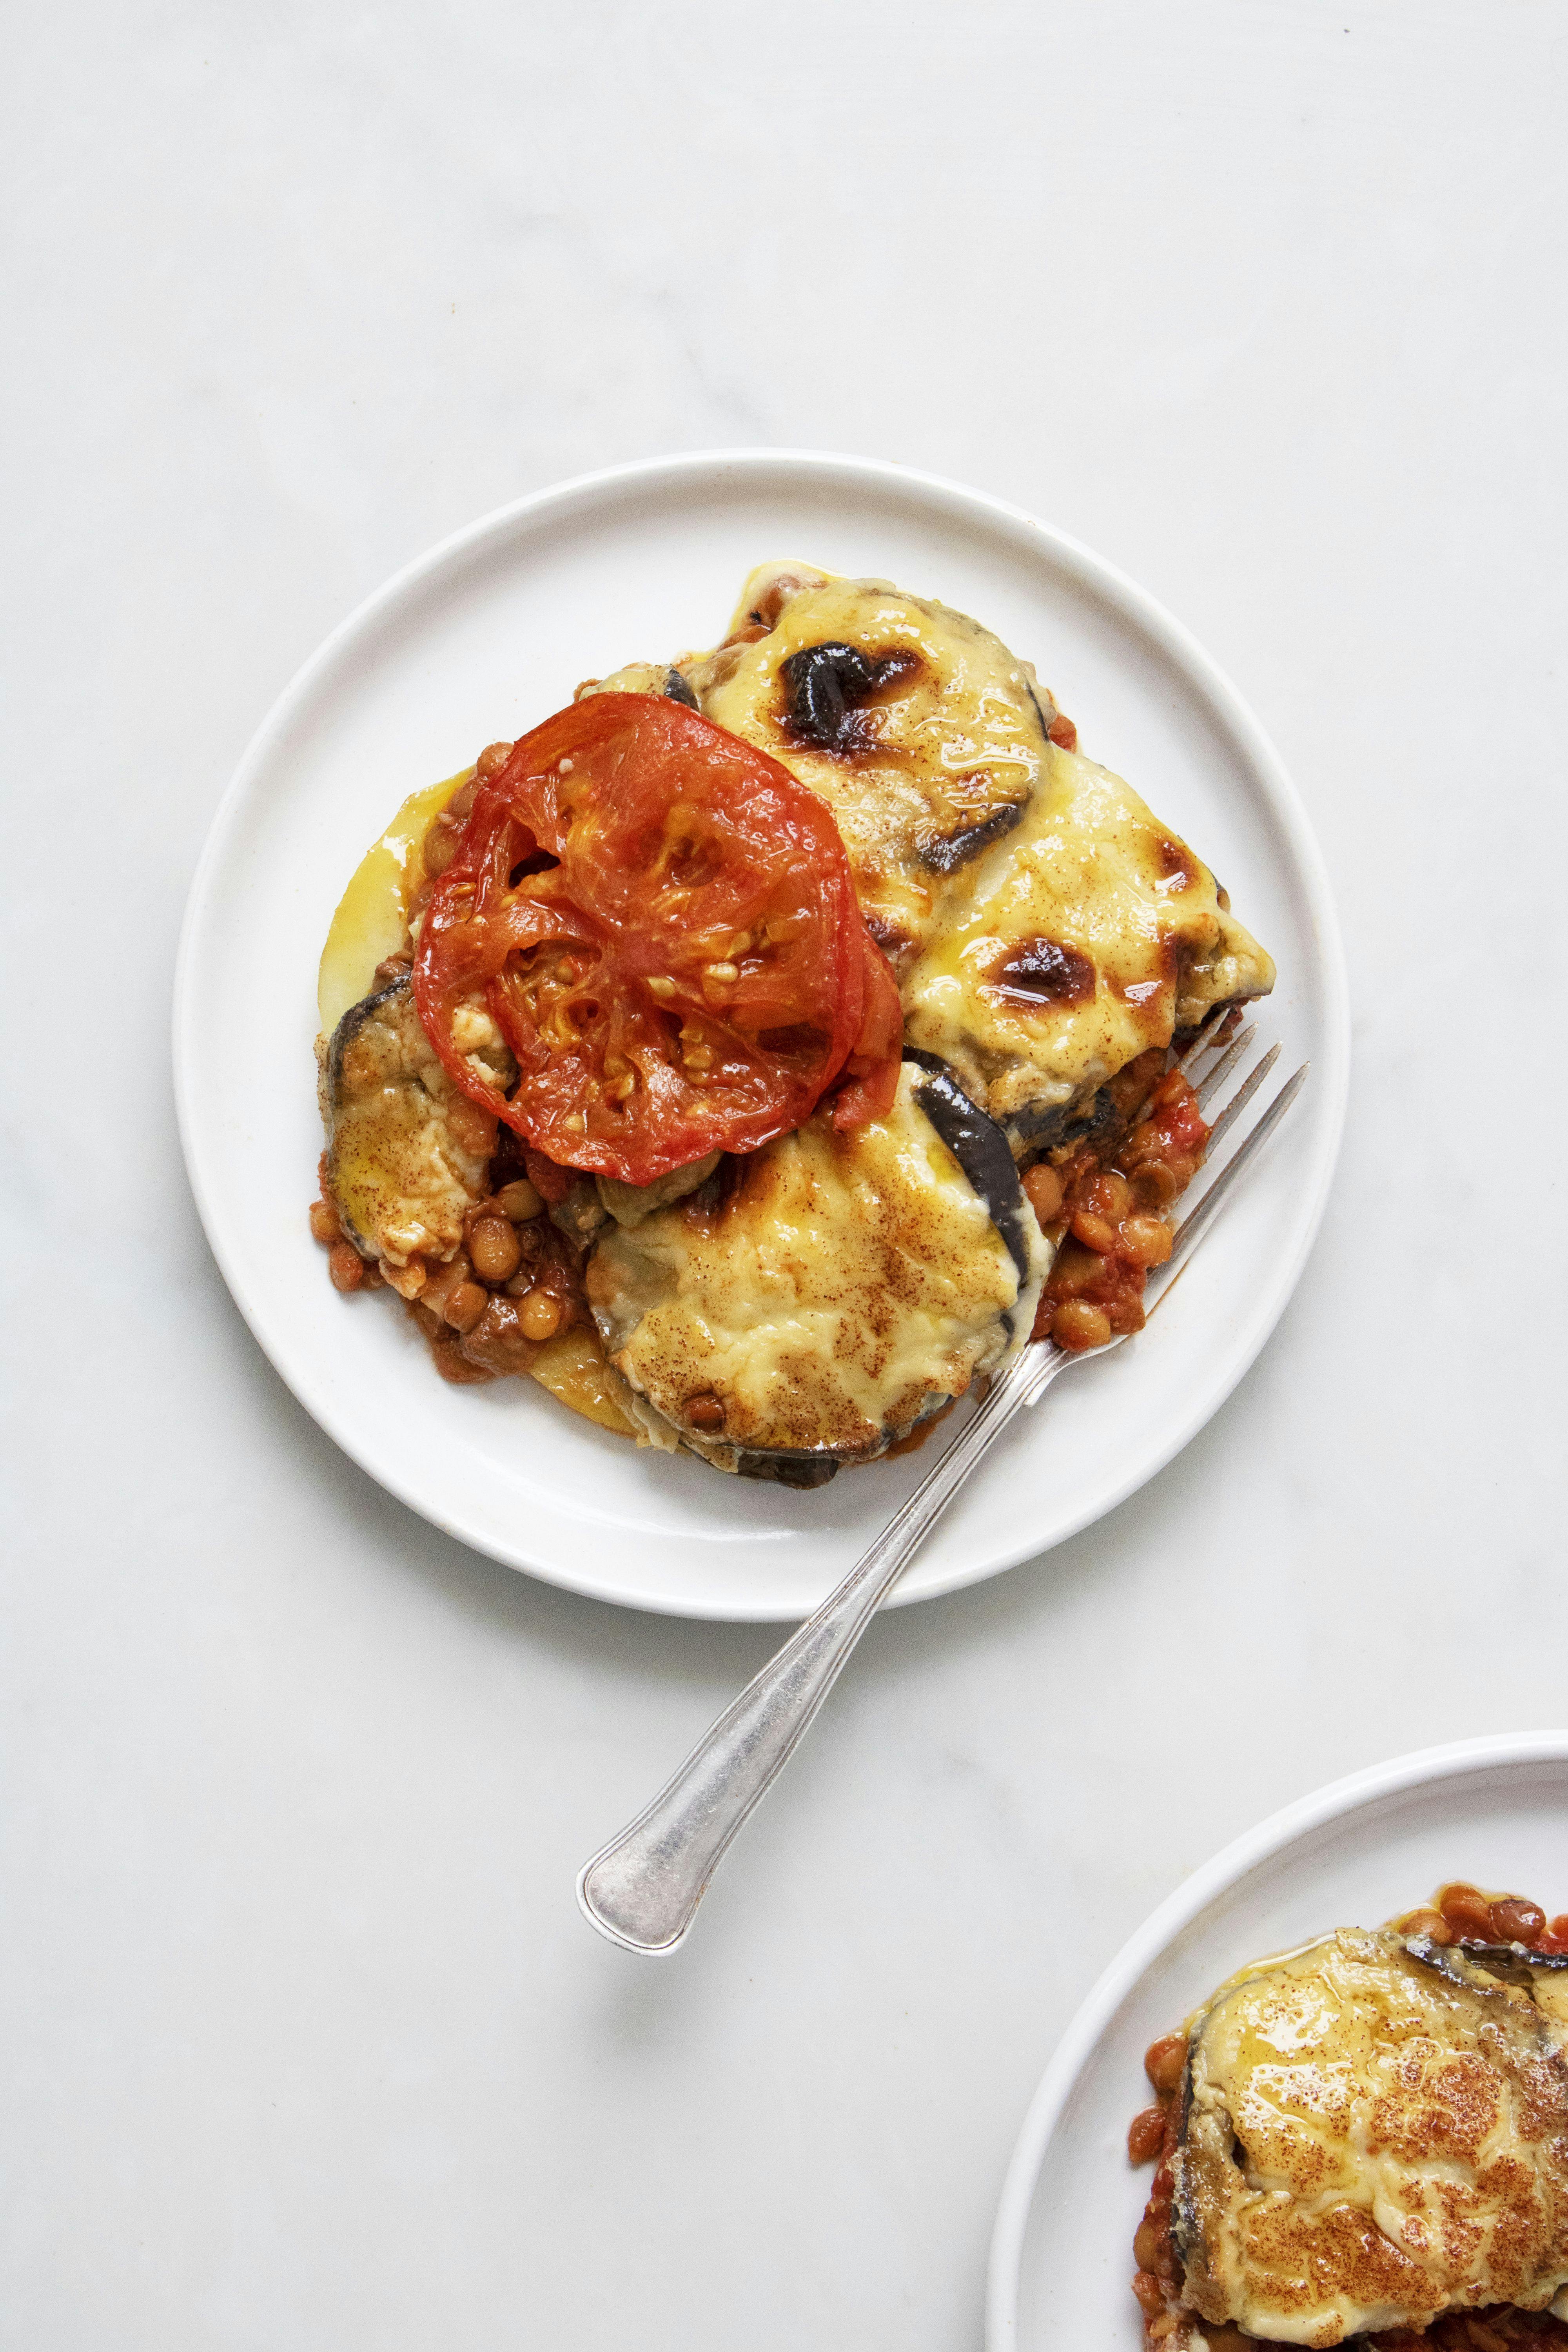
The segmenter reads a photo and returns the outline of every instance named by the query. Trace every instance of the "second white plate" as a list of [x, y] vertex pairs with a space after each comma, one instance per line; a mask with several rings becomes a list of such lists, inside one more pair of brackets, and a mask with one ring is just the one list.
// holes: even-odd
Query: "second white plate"
[[1317, 1228], [1339, 1143], [1348, 1073], [1348, 1013], [1334, 916], [1310, 831], [1281, 765], [1236, 691], [1168, 614], [1109, 565], [1025, 514], [969, 490], [883, 464], [803, 452], [687, 456], [601, 474], [537, 496], [477, 524], [401, 572], [342, 626], [288, 688], [250, 747], [221, 807], [192, 887], [176, 987], [174, 1063], [182, 1134], [195, 1194], [218, 1263], [256, 1337], [302, 1403], [370, 1475], [442, 1528], [511, 1565], [611, 1601], [694, 1617], [779, 1620], [809, 1613], [930, 1465], [925, 1454], [850, 1473], [809, 1495], [723, 1477], [691, 1459], [643, 1453], [572, 1416], [526, 1381], [454, 1391], [436, 1378], [418, 1334], [387, 1297], [339, 1300], [305, 1227], [319, 1150], [311, 1060], [316, 965], [337, 897], [406, 793], [463, 765], [487, 740], [515, 735], [563, 704], [581, 677], [715, 639], [748, 570], [769, 556], [801, 556], [844, 573], [881, 575], [973, 614], [1037, 667], [1093, 756], [1125, 775], [1224, 877], [1239, 914], [1276, 954], [1280, 983], [1263, 1017], [1289, 1067], [1310, 1058], [1312, 1083], [1242, 1198], [1145, 1337], [1061, 1385], [1001, 1446], [902, 1580], [895, 1603], [945, 1591], [1036, 1555], [1097, 1518], [1155, 1472], [1204, 1424], [1255, 1358], [1289, 1297]]

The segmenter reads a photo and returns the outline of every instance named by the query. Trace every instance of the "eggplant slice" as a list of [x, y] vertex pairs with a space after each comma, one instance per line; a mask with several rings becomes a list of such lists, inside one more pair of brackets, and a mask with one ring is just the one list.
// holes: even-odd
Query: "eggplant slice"
[[[345, 1233], [364, 1257], [380, 1263], [395, 1287], [411, 1259], [449, 1261], [461, 1241], [464, 1213], [484, 1192], [496, 1126], [463, 1097], [441, 1064], [419, 1021], [406, 975], [348, 1010], [322, 1052], [320, 1094], [327, 1137], [326, 1181]], [[458, 1010], [454, 1032], [486, 1081], [506, 1091], [515, 1076], [515, 1066], [488, 1012], [479, 1003]]]
[[[1051, 739], [1057, 708], [1029, 666], [971, 618], [876, 580], [834, 579], [799, 564], [762, 566], [746, 583], [729, 642], [710, 654], [682, 654], [676, 674], [707, 717], [775, 757], [830, 804], [847, 846], [860, 907], [900, 980], [908, 1042], [949, 1063], [969, 1097], [998, 1121], [1020, 1160], [1069, 1144], [1090, 1130], [1101, 1088], [1132, 1058], [1198, 1025], [1214, 1008], [1268, 992], [1273, 962], [1234, 917], [1215, 877], [1123, 781]], [[624, 686], [662, 692], [660, 665], [635, 664], [585, 690]]]
[[1198, 1025], [1215, 1007], [1267, 993], [1274, 982], [1273, 962], [1232, 915], [1211, 873], [1122, 780], [1076, 753], [1050, 745], [1045, 774], [1020, 824], [975, 874], [964, 903], [954, 908], [902, 978], [909, 1040], [947, 1056], [968, 1091], [1005, 1127], [1019, 1153], [1053, 1148], [1090, 1114], [1097, 1090], [1138, 1055]]
[[831, 806], [847, 846], [858, 900], [897, 971], [931, 934], [943, 899], [985, 849], [1020, 823], [1050, 749], [1045, 731], [1056, 710], [1028, 667], [978, 623], [937, 603], [902, 593], [887, 582], [832, 579], [804, 567], [768, 566], [752, 575], [736, 616], [742, 635], [712, 653], [682, 655], [677, 666], [636, 661], [577, 690], [670, 693], [780, 761]]
[[858, 897], [896, 971], [900, 971], [941, 923], [942, 907], [988, 846], [1018, 824], [1041, 776], [1050, 749], [1045, 730], [1055, 710], [1028, 671], [988, 629], [937, 602], [903, 593], [886, 582], [826, 578], [796, 572], [765, 634], [701, 662], [682, 661], [708, 717], [781, 761], [832, 807], [848, 854]]
[[1029, 1280], [1033, 1265], [1033, 1245], [1026, 1223], [1028, 1211], [1014, 1158], [1004, 1131], [964, 1092], [942, 1058], [916, 1050], [907, 1050], [904, 1058], [921, 1072], [913, 1083], [916, 1100], [959, 1163], [1007, 1246], [1023, 1285]]
[[603, 1232], [585, 1267], [585, 1290], [610, 1358], [647, 1414], [717, 1468], [799, 1486], [821, 1485], [842, 1465], [874, 1458], [1000, 1363], [1026, 1338], [1050, 1256], [999, 1132], [971, 1105], [962, 1121], [955, 1083], [907, 1063], [889, 1118], [840, 1135], [825, 1107], [805, 1128], [721, 1167], [686, 1199]]
[[[1392, 1930], [1345, 1930], [1239, 1973], [1190, 2024], [1175, 2155], [1173, 2229], [1185, 2305], [1212, 2325], [1228, 2324], [1268, 2341], [1331, 2347], [1356, 2334], [1399, 2326], [1423, 2329], [1439, 2312], [1511, 2303], [1530, 2312], [1568, 2306], [1568, 2042], [1554, 1976], [1534, 1974], [1523, 1947], [1509, 1947], [1508, 1981], [1468, 1952]], [[1194, 2347], [1204, 2341], [1200, 2324], [1169, 2338]]]

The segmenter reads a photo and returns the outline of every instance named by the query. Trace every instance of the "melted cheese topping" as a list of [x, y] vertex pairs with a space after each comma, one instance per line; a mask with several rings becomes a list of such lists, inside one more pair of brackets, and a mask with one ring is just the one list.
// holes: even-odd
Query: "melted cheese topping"
[[[614, 1365], [643, 1397], [723, 1467], [733, 1467], [737, 1450], [815, 1451], [849, 1459], [878, 1454], [942, 1399], [962, 1393], [1026, 1333], [1050, 1254], [1026, 1203], [1022, 1213], [1034, 1262], [1022, 1293], [1016, 1265], [984, 1206], [913, 1097], [918, 1073], [907, 1065], [890, 1117], [841, 1136], [824, 1115], [740, 1162], [738, 1187], [716, 1212], [703, 1208], [701, 1193], [602, 1237], [586, 1269], [586, 1291]], [[688, 1408], [700, 1397], [722, 1407], [722, 1426], [699, 1430]]]
[[1426, 2323], [1439, 2311], [1503, 2302], [1542, 2310], [1568, 2281], [1568, 2074], [1560, 2031], [1527, 1995], [1446, 1952], [1432, 1966], [1412, 1956], [1396, 1932], [1347, 1930], [1236, 1978], [1190, 2031], [1188, 2107], [1175, 2159], [1175, 2242], [1185, 2269], [1184, 2300], [1212, 2323], [1229, 2321], [1269, 2340], [1331, 2347], [1353, 2332]]
[[334, 914], [321, 961], [318, 983], [318, 1003], [321, 1032], [329, 1037], [346, 1011], [370, 994], [377, 964], [407, 947], [409, 906], [424, 877], [423, 843], [434, 818], [474, 772], [468, 769], [407, 796], [390, 824], [357, 866]]
[[[1044, 730], [1055, 707], [1028, 666], [967, 617], [878, 582], [826, 578], [802, 565], [763, 566], [746, 583], [736, 626], [773, 623], [762, 637], [680, 662], [708, 716], [773, 755], [833, 806], [863, 908], [900, 976], [909, 1040], [952, 1063], [970, 1094], [1025, 1147], [1143, 1050], [1198, 1024], [1214, 1006], [1266, 993], [1274, 983], [1272, 961], [1228, 911], [1212, 875], [1120, 777], [1052, 744]], [[784, 663], [812, 646], [837, 641], [877, 661], [910, 664], [856, 712], [847, 751], [828, 751], [804, 740], [792, 726]]]
[[[1004, 824], [1029, 800], [1048, 748], [1029, 675], [996, 637], [966, 616], [878, 582], [829, 579], [789, 596], [774, 626], [759, 641], [712, 659], [712, 684], [695, 667], [704, 715], [778, 759], [832, 807], [849, 856], [857, 894], [896, 969], [931, 934], [943, 901], [967, 884], [962, 862], [964, 841], [984, 824]], [[832, 641], [847, 644], [874, 660], [896, 657], [904, 667], [857, 711], [853, 749], [834, 752], [801, 740], [791, 729], [784, 664], [798, 652]]]
[[624, 1383], [608, 1365], [597, 1330], [578, 1322], [542, 1344], [530, 1369], [530, 1375], [552, 1392], [562, 1403], [600, 1426], [647, 1444], [626, 1409], [628, 1402]]
[[[794, 563], [761, 566], [747, 582], [734, 626], [753, 638], [679, 662], [707, 716], [779, 759], [833, 807], [870, 926], [900, 975], [909, 1039], [952, 1064], [969, 1092], [1024, 1145], [1144, 1048], [1198, 1021], [1213, 1004], [1266, 992], [1272, 963], [1221, 904], [1212, 877], [1121, 780], [1054, 747], [1044, 731], [1055, 710], [1030, 667], [969, 617], [879, 582], [844, 580]], [[649, 1384], [636, 1414], [648, 1427], [700, 1391], [724, 1404], [723, 1438], [689, 1440], [730, 1467], [739, 1448], [829, 1450], [848, 1459], [881, 1451], [940, 1396], [958, 1393], [1005, 1349], [1009, 1307], [1026, 1330], [1038, 1281], [1019, 1302], [1005, 1245], [923, 1116], [909, 1110], [908, 1078], [882, 1141], [834, 1138], [824, 1121], [756, 1156], [717, 1224], [663, 1212], [648, 1221], [641, 1260], [624, 1234], [601, 1247], [602, 1323]], [[485, 1170], [450, 1119], [452, 1088], [405, 1002], [367, 1021], [324, 1091], [333, 1184], [346, 1220], [397, 1281], [411, 1256], [450, 1257]], [[367, 993], [381, 959], [405, 947], [427, 826], [471, 770], [409, 796], [344, 891], [321, 961], [320, 1006], [326, 1033]], [[786, 661], [835, 641], [853, 647], [883, 671], [832, 750], [804, 740], [791, 724]], [[542, 1355], [534, 1375], [602, 1426], [624, 1426], [628, 1401], [591, 1347], [588, 1358]], [[668, 666], [637, 662], [589, 689], [667, 690]], [[955, 1230], [952, 1178], [985, 1235], [975, 1249]], [[922, 1160], [947, 1163], [948, 1210], [934, 1213], [942, 1186], [908, 1181]], [[498, 1043], [478, 1006], [472, 1051], [482, 1066]]]
[[902, 989], [909, 1040], [952, 1061], [967, 1088], [1000, 1122], [1067, 1104], [1092, 1091], [1146, 1048], [1168, 1044], [1175, 1028], [1196, 1025], [1213, 1004], [1268, 991], [1275, 977], [1271, 961], [1220, 904], [1214, 877], [1120, 777], [1077, 754], [1048, 745], [1041, 780], [1020, 826], [994, 846], [905, 975]]

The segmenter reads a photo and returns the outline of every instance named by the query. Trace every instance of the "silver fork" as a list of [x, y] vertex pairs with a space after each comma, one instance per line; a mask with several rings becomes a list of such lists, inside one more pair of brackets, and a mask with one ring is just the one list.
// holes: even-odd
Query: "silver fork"
[[[839, 1585], [714, 1723], [643, 1811], [585, 1864], [577, 1879], [578, 1903], [592, 1927], [627, 1950], [650, 1956], [668, 1955], [682, 1942], [724, 1851], [777, 1776], [817, 1712], [869, 1622], [931, 1527], [1006, 1427], [1070, 1367], [1122, 1344], [1118, 1336], [1100, 1348], [1068, 1353], [1048, 1339], [1027, 1343], [999, 1378], [931, 1471]], [[1172, 1255], [1152, 1278], [1145, 1311], [1151, 1314], [1170, 1292], [1175, 1274], [1296, 1097], [1308, 1076], [1304, 1064], [1282, 1087], [1174, 1231]], [[1180, 1061], [1204, 1107], [1239, 1062], [1256, 1033], [1222, 1010], [1208, 1022]], [[1268, 1078], [1280, 1050], [1277, 1044], [1258, 1060], [1212, 1124], [1210, 1155]]]

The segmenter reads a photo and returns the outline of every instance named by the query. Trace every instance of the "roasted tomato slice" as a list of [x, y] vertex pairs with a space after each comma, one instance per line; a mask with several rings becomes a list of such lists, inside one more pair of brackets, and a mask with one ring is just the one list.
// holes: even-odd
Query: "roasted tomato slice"
[[[828, 806], [771, 758], [664, 697], [605, 693], [563, 710], [518, 742], [507, 765], [478, 792], [458, 853], [431, 895], [418, 944], [414, 982], [422, 1021], [456, 1082], [556, 1162], [642, 1184], [718, 1149], [742, 1153], [802, 1124], [828, 1086], [847, 1070], [839, 1123], [871, 1118], [897, 1081], [900, 1024], [896, 984], [858, 916], [843, 845]], [[479, 1077], [462, 1047], [463, 1010], [481, 989], [517, 1059], [521, 1076], [504, 1101]]]
[[863, 928], [865, 974], [861, 1024], [845, 1066], [846, 1080], [837, 1092], [833, 1106], [834, 1127], [845, 1130], [885, 1116], [891, 1109], [897, 1091], [902, 1051], [903, 1018], [897, 981], [885, 956]]

